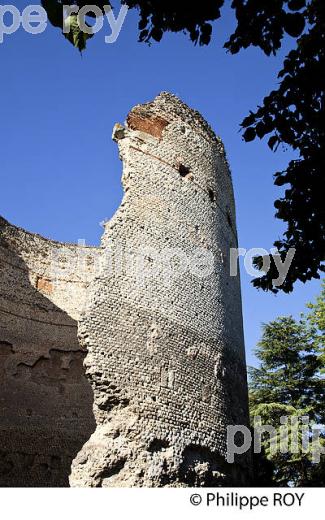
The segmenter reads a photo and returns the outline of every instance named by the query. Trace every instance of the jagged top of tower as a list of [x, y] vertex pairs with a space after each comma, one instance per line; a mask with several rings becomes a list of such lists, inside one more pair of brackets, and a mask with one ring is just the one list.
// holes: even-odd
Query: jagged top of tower
[[192, 127], [194, 130], [203, 132], [206, 136], [220, 144], [221, 140], [215, 133], [211, 127], [198, 111], [191, 108], [179, 98], [175, 95], [171, 93], [163, 91], [150, 102], [143, 104], [136, 105], [128, 114], [127, 123], [130, 128], [132, 128], [132, 121], [134, 117], [144, 117], [142, 118], [154, 117], [160, 119], [161, 125], [163, 125], [163, 120], [169, 123], [176, 119], [180, 119], [185, 123]]

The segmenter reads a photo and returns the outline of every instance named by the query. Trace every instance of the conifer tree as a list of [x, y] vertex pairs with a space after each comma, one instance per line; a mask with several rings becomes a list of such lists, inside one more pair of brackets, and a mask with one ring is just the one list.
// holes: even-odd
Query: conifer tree
[[[261, 364], [258, 368], [249, 367], [250, 385], [250, 413], [254, 427], [254, 417], [260, 417], [263, 425], [272, 425], [277, 432], [272, 436], [265, 432], [262, 437], [263, 455], [255, 455], [257, 484], [266, 485], [325, 485], [325, 471], [324, 454], [318, 464], [313, 462], [315, 445], [312, 441], [311, 429], [312, 425], [325, 423], [325, 414], [324, 391], [325, 380], [322, 374], [324, 367], [324, 334], [325, 312], [324, 296], [325, 287], [316, 302], [308, 305], [311, 310], [310, 314], [298, 321], [291, 316], [279, 318], [263, 326], [262, 335], [255, 352]], [[292, 451], [295, 434], [298, 439], [298, 448]], [[272, 453], [272, 441], [279, 449]], [[304, 422], [308, 421], [307, 430], [302, 429]], [[287, 419], [281, 424], [280, 417]], [[320, 441], [325, 446], [324, 438]], [[285, 447], [281, 453], [280, 446]], [[273, 468], [270, 473], [270, 462]], [[284, 449], [288, 444], [289, 450]]]

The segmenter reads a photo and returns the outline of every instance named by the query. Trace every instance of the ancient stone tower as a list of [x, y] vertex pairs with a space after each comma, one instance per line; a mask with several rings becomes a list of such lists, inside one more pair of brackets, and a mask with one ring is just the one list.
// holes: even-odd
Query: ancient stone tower
[[[32, 435], [29, 421], [36, 421], [40, 432], [45, 429], [43, 403], [37, 401], [35, 385], [53, 386], [41, 395], [45, 398], [55, 391], [57, 407], [50, 409], [46, 424], [56, 422], [65, 448], [66, 462], [73, 459], [70, 480], [71, 486], [188, 486], [248, 484], [249, 454], [244, 455], [233, 464], [226, 464], [226, 426], [232, 424], [248, 425], [246, 374], [239, 279], [230, 275], [230, 248], [237, 247], [235, 211], [231, 178], [222, 143], [202, 117], [171, 94], [162, 93], [153, 102], [136, 107], [129, 113], [125, 127], [116, 124], [113, 135], [118, 144], [123, 165], [124, 198], [116, 214], [106, 225], [100, 248], [86, 251], [95, 261], [82, 262], [72, 279], [63, 276], [58, 284], [46, 262], [50, 251], [58, 245], [35, 236], [24, 239], [23, 232], [4, 223], [4, 270], [11, 273], [4, 286], [10, 312], [25, 319], [24, 327], [19, 318], [0, 313], [0, 347], [5, 353], [3, 380], [12, 393], [25, 387], [25, 395], [31, 393], [30, 415], [22, 417], [23, 404], [18, 402], [19, 418], [8, 411], [0, 421], [0, 432], [27, 430]], [[39, 446], [33, 460], [37, 462], [46, 452], [48, 471], [53, 472], [52, 465], [62, 468], [59, 444], [48, 438], [46, 448]], [[15, 458], [8, 453], [27, 451], [20, 433], [18, 447], [10, 446], [4, 455], [9, 464]], [[79, 376], [71, 372], [74, 356], [84, 357], [86, 379], [78, 363]], [[25, 288], [18, 301], [14, 293], [15, 284]], [[60, 390], [66, 407], [64, 421], [60, 407]], [[93, 416], [89, 409], [90, 385], [93, 393]], [[52, 328], [46, 329], [42, 312], [46, 312]], [[41, 356], [43, 364], [35, 376], [33, 369]], [[75, 246], [65, 246], [71, 252], [78, 256], [80, 250]], [[11, 272], [12, 259], [14, 253], [17, 267]], [[72, 330], [78, 322], [78, 341]], [[12, 283], [13, 290], [8, 292], [7, 283]], [[25, 291], [29, 299], [26, 311]], [[69, 374], [74, 386], [66, 380]], [[77, 389], [77, 397], [69, 394]]]
[[215, 484], [231, 471], [223, 462], [226, 450], [226, 424], [247, 424], [247, 394], [239, 278], [229, 276], [229, 249], [237, 247], [235, 212], [231, 179], [222, 144], [199, 114], [190, 109], [173, 95], [163, 93], [151, 103], [135, 107], [128, 116], [126, 127], [116, 126], [113, 137], [118, 143], [123, 164], [124, 199], [114, 218], [107, 224], [102, 245], [109, 259], [89, 290], [88, 305], [79, 324], [79, 338], [89, 351], [85, 360], [86, 372], [94, 392], [94, 410], [97, 426], [91, 438], [74, 461], [70, 481], [71, 485], [104, 486], [143, 486]]

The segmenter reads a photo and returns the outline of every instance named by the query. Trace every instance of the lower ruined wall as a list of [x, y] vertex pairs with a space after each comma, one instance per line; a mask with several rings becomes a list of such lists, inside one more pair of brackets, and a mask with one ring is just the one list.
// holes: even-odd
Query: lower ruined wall
[[83, 362], [85, 354], [77, 339], [77, 320], [84, 304], [85, 292], [94, 275], [99, 250], [53, 242], [10, 225], [6, 220], [0, 218], [0, 486], [67, 486], [72, 459], [95, 428], [92, 410], [93, 397], [91, 388], [84, 375]]

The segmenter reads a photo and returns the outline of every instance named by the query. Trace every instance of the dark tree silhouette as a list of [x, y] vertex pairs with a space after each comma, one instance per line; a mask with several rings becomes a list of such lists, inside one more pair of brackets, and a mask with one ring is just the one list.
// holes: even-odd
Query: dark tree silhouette
[[[263, 103], [241, 123], [244, 140], [248, 142], [268, 135], [268, 146], [275, 151], [280, 146], [288, 146], [297, 152], [297, 159], [291, 161], [285, 171], [275, 173], [275, 185], [287, 187], [282, 198], [275, 201], [276, 217], [286, 222], [287, 228], [282, 238], [274, 242], [283, 261], [290, 248], [295, 248], [296, 252], [287, 277], [281, 287], [274, 287], [271, 280], [277, 278], [277, 269], [272, 259], [270, 271], [253, 281], [254, 286], [266, 290], [291, 292], [297, 279], [303, 282], [320, 276], [320, 272], [324, 270], [325, 236], [323, 192], [323, 173], [325, 169], [324, 90], [325, 0], [233, 0], [231, 5], [237, 18], [237, 27], [224, 46], [232, 55], [250, 46], [257, 46], [267, 55], [276, 54], [286, 34], [296, 39], [296, 48], [288, 54], [278, 75], [279, 87], [264, 98]], [[166, 32], [186, 32], [194, 44], [209, 45], [212, 35], [212, 23], [220, 17], [224, 0], [203, 0], [194, 4], [184, 0], [139, 0], [123, 0], [122, 3], [139, 11], [139, 40], [145, 42], [160, 41]], [[41, 0], [43, 7], [47, 10], [51, 24], [62, 28], [62, 4], [83, 6], [89, 4], [89, 0]], [[88, 35], [83, 35], [73, 23], [71, 33], [65, 36], [80, 50], [84, 49]], [[110, 4], [106, 1], [92, 0], [92, 4], [102, 8]], [[261, 268], [262, 258], [255, 258], [255, 265]]]

